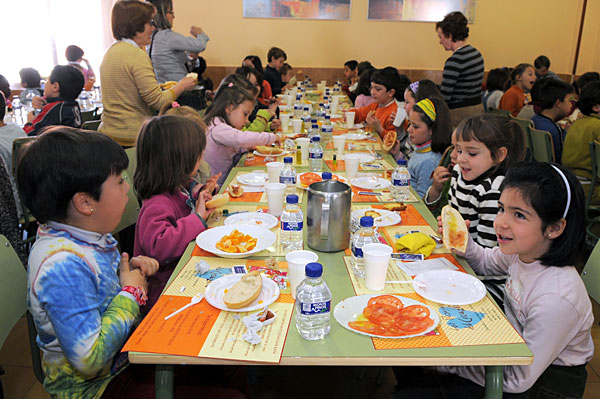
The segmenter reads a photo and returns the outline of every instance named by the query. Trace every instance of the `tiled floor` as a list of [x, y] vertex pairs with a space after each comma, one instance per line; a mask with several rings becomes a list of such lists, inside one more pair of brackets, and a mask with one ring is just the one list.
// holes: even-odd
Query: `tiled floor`
[[[350, 367], [258, 367], [251, 371], [253, 396], [256, 399], [267, 399], [284, 397], [294, 399], [343, 397], [348, 399], [359, 398], [373, 398], [380, 399], [389, 398], [394, 391], [395, 379], [391, 370], [371, 367], [364, 370], [364, 378], [360, 378], [362, 368]], [[32, 371], [26, 319], [22, 318], [12, 331], [0, 352], [0, 365], [5, 369], [5, 375], [1, 377], [6, 399], [33, 399], [50, 398], [37, 381]], [[600, 398], [600, 350], [596, 350], [594, 357], [588, 366], [588, 378], [584, 399]], [[592, 333], [596, 349], [600, 347], [600, 305], [593, 300], [595, 322]], [[321, 384], [314, 384], [317, 380]]]

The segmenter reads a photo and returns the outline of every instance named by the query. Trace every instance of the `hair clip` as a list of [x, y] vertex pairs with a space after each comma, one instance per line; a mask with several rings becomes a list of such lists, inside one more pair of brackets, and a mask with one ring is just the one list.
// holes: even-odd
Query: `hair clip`
[[229, 86], [230, 88], [234, 86], [233, 82], [231, 82], [228, 84], [228, 88]]
[[180, 107], [180, 104], [177, 102], [175, 100], [172, 104], [172, 108], [176, 108]]

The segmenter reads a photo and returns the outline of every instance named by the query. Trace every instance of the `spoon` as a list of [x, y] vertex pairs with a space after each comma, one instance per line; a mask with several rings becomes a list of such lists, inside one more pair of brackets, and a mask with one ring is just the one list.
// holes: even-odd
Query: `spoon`
[[190, 303], [187, 304], [169, 315], [165, 317], [165, 321], [178, 314], [190, 307], [201, 302], [204, 297], [202, 294], [195, 294], [191, 299]]

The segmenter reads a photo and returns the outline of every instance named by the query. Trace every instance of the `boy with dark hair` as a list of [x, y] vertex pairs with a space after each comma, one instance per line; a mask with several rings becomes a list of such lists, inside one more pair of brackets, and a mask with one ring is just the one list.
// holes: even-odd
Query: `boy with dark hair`
[[552, 136], [556, 163], [561, 163], [563, 144], [566, 133], [556, 122], [566, 117], [571, 112], [573, 104], [572, 101], [575, 95], [575, 91], [572, 85], [556, 79], [545, 78], [541, 86], [537, 91], [537, 97], [541, 111], [531, 119], [536, 129], [550, 132]]
[[281, 49], [276, 47], [272, 47], [268, 52], [268, 63], [265, 69], [264, 76], [265, 80], [270, 84], [273, 96], [280, 94], [283, 86], [281, 77], [280, 70], [284, 63], [288, 59], [286, 53]]
[[38, 116], [35, 115], [35, 111], [31, 111], [28, 115], [28, 121], [24, 128], [25, 132], [30, 136], [37, 136], [43, 127], [51, 125], [61, 125], [81, 128], [81, 118], [79, 105], [76, 100], [83, 88], [84, 84], [84, 78], [82, 73], [77, 69], [73, 67], [65, 65], [56, 65], [44, 87], [44, 97], [35, 97], [33, 101], [34, 108], [38, 109], [42, 109]]
[[32, 68], [24, 68], [19, 71], [21, 81], [21, 85], [25, 90], [22, 91], [19, 96], [19, 100], [24, 104], [27, 100], [27, 94], [33, 92], [35, 96], [43, 95], [43, 91], [40, 84], [41, 77], [39, 73], [36, 69]]
[[544, 55], [540, 55], [535, 59], [534, 64], [535, 71], [537, 79], [544, 77], [552, 78], [555, 79], [560, 80], [557, 74], [549, 70], [550, 65], [550, 61], [548, 57]]

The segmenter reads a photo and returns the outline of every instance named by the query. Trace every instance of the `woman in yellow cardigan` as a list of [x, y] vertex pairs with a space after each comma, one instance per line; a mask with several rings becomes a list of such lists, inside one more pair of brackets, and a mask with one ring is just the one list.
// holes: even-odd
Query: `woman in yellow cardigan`
[[113, 6], [111, 19], [113, 37], [117, 40], [106, 53], [100, 67], [103, 107], [102, 122], [98, 130], [111, 137], [121, 145], [127, 147], [134, 146], [142, 122], [166, 104], [174, 101], [183, 91], [191, 89], [196, 83], [195, 79], [186, 77], [169, 89], [163, 91], [156, 80], [151, 62], [144, 48], [150, 44], [153, 30], [153, 17], [156, 11], [152, 5], [138, 1], [119, 1]]

